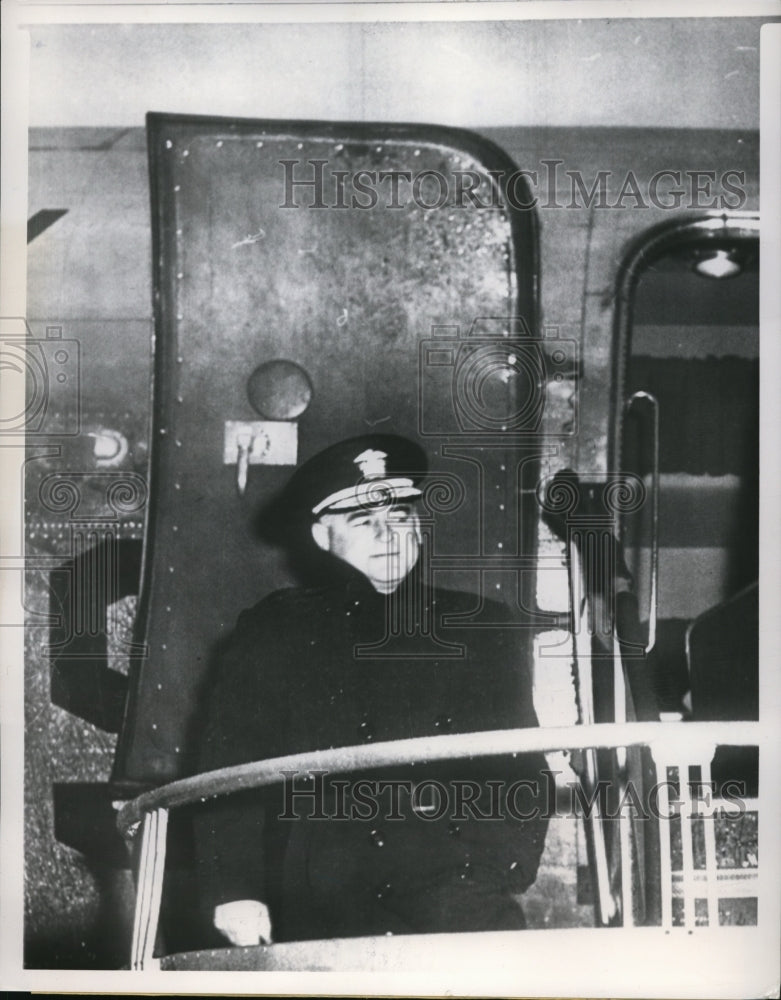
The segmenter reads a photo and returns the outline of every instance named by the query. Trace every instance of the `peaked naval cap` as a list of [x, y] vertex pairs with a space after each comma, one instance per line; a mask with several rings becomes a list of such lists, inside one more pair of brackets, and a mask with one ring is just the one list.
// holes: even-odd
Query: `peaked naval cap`
[[426, 473], [427, 463], [425, 453], [415, 442], [397, 435], [371, 434], [348, 439], [333, 445], [310, 458], [293, 474], [288, 487], [290, 500], [298, 507], [315, 516], [331, 512], [344, 512], [386, 505], [395, 500], [418, 498], [422, 492], [417, 485]]

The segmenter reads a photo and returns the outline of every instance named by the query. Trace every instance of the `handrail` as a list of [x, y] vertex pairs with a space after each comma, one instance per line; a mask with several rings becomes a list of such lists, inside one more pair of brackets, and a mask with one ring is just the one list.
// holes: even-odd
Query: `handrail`
[[659, 522], [660, 452], [660, 409], [657, 397], [645, 390], [638, 390], [627, 400], [625, 409], [628, 414], [638, 401], [647, 403], [652, 412], [651, 475], [652, 503], [651, 524], [649, 612], [648, 625], [648, 638], [645, 648], [646, 655], [652, 651], [656, 643], [658, 602]]
[[760, 745], [768, 738], [767, 729], [758, 722], [731, 722], [659, 722], [601, 723], [586, 725], [485, 731], [431, 736], [305, 752], [223, 768], [178, 780], [141, 794], [120, 809], [117, 819], [118, 829], [127, 834], [149, 811], [186, 805], [200, 800], [283, 782], [285, 771], [298, 773], [316, 770], [338, 773], [388, 766], [486, 756], [585, 748], [611, 748], [645, 744], [666, 760], [680, 754], [712, 755], [717, 745]]
[[[571, 620], [573, 628], [573, 646], [579, 713], [582, 725], [594, 725], [593, 677], [591, 655], [591, 635], [588, 625], [589, 603], [578, 544], [572, 537], [569, 543], [569, 573]], [[585, 819], [595, 871], [595, 891], [598, 915], [603, 925], [608, 925], [616, 914], [616, 902], [611, 892], [608, 856], [600, 805], [596, 799], [594, 810], [589, 812]], [[581, 778], [588, 793], [593, 795], [598, 779], [598, 765], [594, 748], [586, 748], [583, 755], [584, 773]]]

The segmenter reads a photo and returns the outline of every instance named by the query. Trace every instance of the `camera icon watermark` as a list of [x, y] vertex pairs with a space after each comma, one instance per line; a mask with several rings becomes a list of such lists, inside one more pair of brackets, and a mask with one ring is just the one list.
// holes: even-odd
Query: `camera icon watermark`
[[81, 411], [80, 398], [80, 341], [63, 337], [62, 326], [47, 326], [45, 338], [35, 337], [24, 319], [16, 317], [0, 317], [0, 377], [3, 389], [0, 406], [0, 435], [23, 434], [37, 436], [77, 436], [80, 432]]
[[533, 436], [541, 433], [568, 436], [575, 432], [575, 420], [569, 420], [565, 431], [544, 427], [543, 419], [551, 385], [568, 384], [574, 390], [578, 359], [578, 346], [575, 340], [538, 338], [532, 336], [524, 319], [490, 318], [476, 319], [465, 334], [458, 326], [434, 326], [431, 331], [432, 336], [419, 342], [419, 430], [423, 436], [462, 435], [495, 435], [507, 432]]

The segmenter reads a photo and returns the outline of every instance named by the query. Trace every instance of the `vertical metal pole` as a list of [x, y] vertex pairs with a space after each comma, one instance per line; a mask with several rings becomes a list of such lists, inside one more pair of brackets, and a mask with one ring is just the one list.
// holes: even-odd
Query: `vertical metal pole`
[[684, 926], [688, 929], [694, 928], [696, 924], [696, 907], [697, 885], [695, 878], [692, 827], [692, 806], [690, 789], [689, 766], [683, 762], [679, 762], [680, 812], [682, 856], [682, 874], [683, 912]]
[[[619, 817], [619, 833], [621, 868], [622, 918], [623, 926], [634, 926], [633, 900], [633, 880], [631, 850], [631, 819], [629, 813], [629, 804], [625, 799], [627, 771], [627, 748], [618, 746], [615, 750], [619, 781], [619, 791], [622, 801]], [[614, 633], [613, 640], [614, 699], [614, 721], [618, 723], [626, 723], [626, 689], [620, 647], [617, 637]]]
[[[569, 545], [570, 569], [571, 611], [574, 632], [573, 639], [578, 682], [578, 696], [582, 724], [592, 724], [594, 720], [592, 684], [591, 641], [587, 618], [588, 612], [579, 553], [576, 540], [571, 536]], [[597, 790], [591, 811], [583, 820], [590, 831], [593, 845], [598, 909], [601, 922], [606, 926], [615, 914], [616, 908], [610, 888], [609, 869], [597, 785], [597, 768], [596, 753], [593, 748], [585, 748], [583, 754], [586, 773], [586, 786], [589, 791]]]
[[131, 947], [130, 968], [134, 971], [141, 968], [141, 929], [144, 923], [147, 904], [146, 898], [149, 882], [149, 857], [151, 841], [152, 813], [146, 813], [143, 818], [141, 833], [141, 843], [139, 857], [133, 929]]
[[155, 809], [145, 815], [143, 821], [133, 933], [130, 964], [131, 970], [139, 971], [149, 966], [152, 960], [159, 919], [165, 863], [168, 811], [164, 809]]
[[[708, 905], [708, 927], [719, 927], [717, 864], [715, 833], [715, 810], [712, 797], [709, 808], [705, 811], [703, 816]], [[711, 754], [707, 760], [703, 759], [702, 766], [702, 780], [704, 788], [710, 790], [712, 796]]]
[[661, 914], [662, 929], [668, 930], [672, 928], [672, 871], [670, 841], [671, 824], [667, 764], [658, 755], [655, 746], [650, 747], [658, 775], [662, 774], [662, 780], [658, 786], [659, 794], [657, 800], [659, 812]]

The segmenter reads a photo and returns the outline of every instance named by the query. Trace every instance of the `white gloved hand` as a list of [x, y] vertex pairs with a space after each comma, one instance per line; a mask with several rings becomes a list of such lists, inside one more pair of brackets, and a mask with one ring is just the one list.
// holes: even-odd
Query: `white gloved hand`
[[258, 900], [247, 899], [221, 904], [214, 909], [213, 925], [235, 946], [248, 946], [272, 943], [271, 919], [268, 907]]

